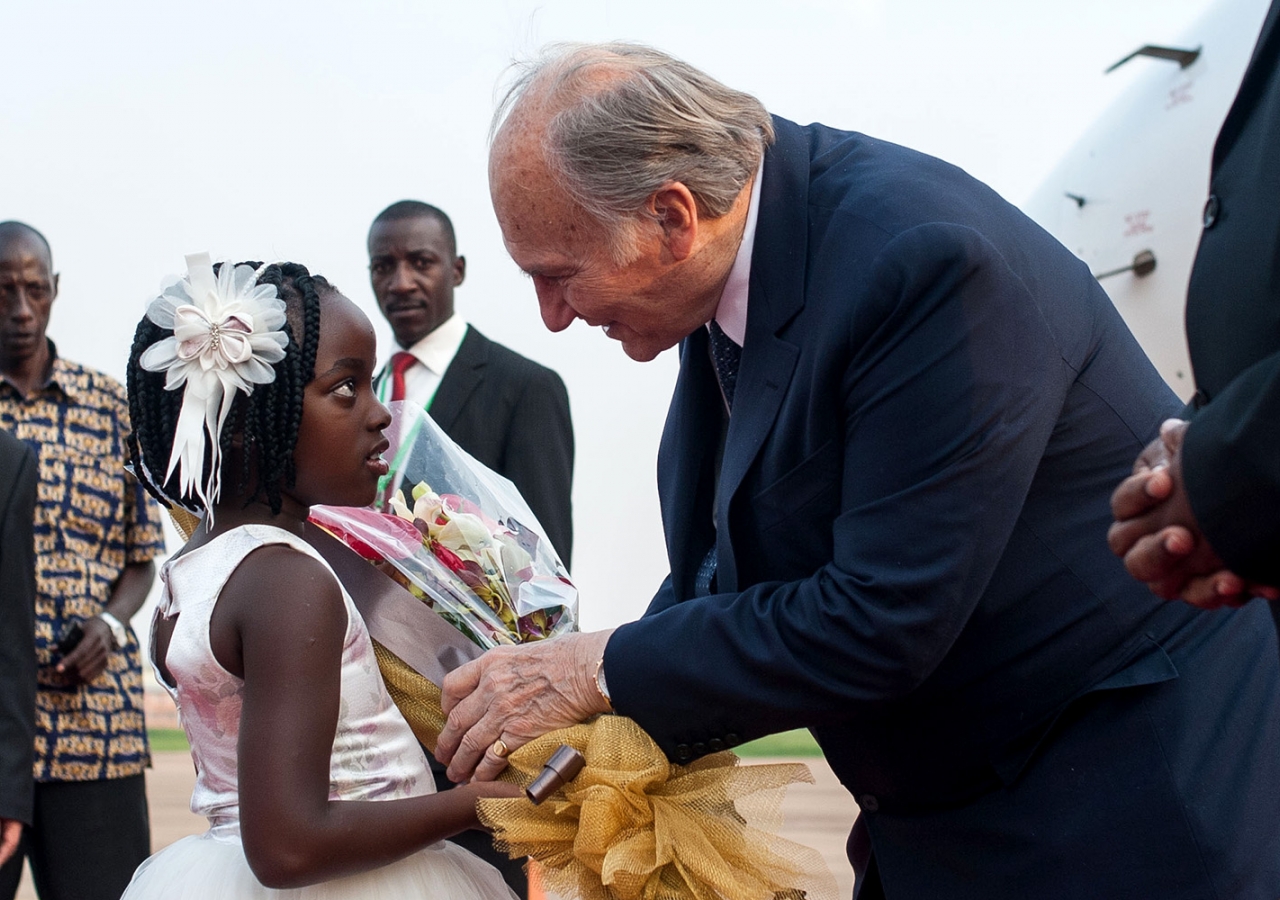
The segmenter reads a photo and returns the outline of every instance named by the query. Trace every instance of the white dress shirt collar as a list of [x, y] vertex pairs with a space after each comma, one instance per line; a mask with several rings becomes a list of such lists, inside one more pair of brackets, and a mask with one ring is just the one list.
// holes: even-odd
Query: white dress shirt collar
[[455, 356], [466, 334], [467, 323], [456, 311], [449, 319], [408, 348], [408, 352], [437, 377], [441, 377]]
[[762, 159], [752, 183], [747, 217], [741, 242], [716, 312], [715, 319], [727, 336], [740, 346], [744, 346], [746, 327], [751, 259], [758, 220], [763, 163]]

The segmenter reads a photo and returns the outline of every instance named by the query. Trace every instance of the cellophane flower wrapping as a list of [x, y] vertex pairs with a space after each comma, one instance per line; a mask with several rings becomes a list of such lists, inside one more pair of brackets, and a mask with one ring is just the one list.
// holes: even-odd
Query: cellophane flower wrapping
[[562, 562], [523, 497], [510, 481], [483, 466], [450, 439], [422, 409], [410, 403], [390, 403], [394, 421], [386, 433], [392, 447], [384, 455], [390, 465], [372, 509], [313, 506], [312, 519], [372, 562], [483, 648], [543, 639], [577, 629], [577, 593]]

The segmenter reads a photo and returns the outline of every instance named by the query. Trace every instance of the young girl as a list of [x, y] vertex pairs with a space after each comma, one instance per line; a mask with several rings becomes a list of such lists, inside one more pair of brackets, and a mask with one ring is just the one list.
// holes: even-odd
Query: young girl
[[179, 841], [147, 860], [137, 872], [124, 898], [445, 898], [463, 900], [513, 897], [495, 870], [443, 838], [477, 825], [476, 799], [519, 794], [512, 785], [474, 783], [437, 795], [422, 752], [382, 683], [367, 630], [334, 572], [309, 545], [311, 504], [367, 505], [387, 467], [382, 431], [391, 419], [372, 391], [376, 345], [369, 319], [324, 280], [293, 263], [212, 267], [204, 256], [188, 257], [188, 275], [154, 301], [136, 331], [127, 373], [134, 434], [129, 451], [140, 479], [164, 502], [203, 514], [203, 523], [161, 573], [165, 588], [153, 632], [154, 667], [179, 705], [198, 775], [191, 808], [210, 819], [207, 833]]

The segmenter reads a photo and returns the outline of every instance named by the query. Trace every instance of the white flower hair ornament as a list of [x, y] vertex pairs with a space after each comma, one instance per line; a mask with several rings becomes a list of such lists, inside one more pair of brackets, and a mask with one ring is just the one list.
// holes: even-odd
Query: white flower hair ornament
[[[209, 512], [221, 493], [221, 434], [238, 390], [249, 396], [256, 385], [273, 382], [277, 374], [272, 365], [284, 358], [288, 337], [282, 328], [286, 320], [285, 305], [274, 286], [257, 284], [261, 269], [224, 263], [215, 276], [209, 253], [186, 255], [187, 275], [171, 282], [148, 307], [147, 318], [159, 327], [173, 331], [173, 335], [151, 344], [139, 359], [141, 367], [151, 372], [166, 372], [165, 390], [185, 389], [164, 484], [179, 468], [181, 495], [190, 497], [192, 490]], [[206, 442], [210, 449], [210, 474], [202, 484]]]

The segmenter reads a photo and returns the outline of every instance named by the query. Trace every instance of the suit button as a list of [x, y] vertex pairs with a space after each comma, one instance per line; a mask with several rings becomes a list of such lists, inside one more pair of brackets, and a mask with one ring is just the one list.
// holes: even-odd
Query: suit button
[[1220, 198], [1215, 194], [1210, 194], [1203, 211], [1203, 228], [1208, 229], [1213, 228], [1221, 214], [1222, 210]]
[[737, 746], [742, 742], [740, 736], [733, 732], [726, 734], [724, 739], [726, 744], [730, 747]]
[[692, 754], [690, 746], [684, 743], [676, 745], [675, 752], [676, 757], [679, 762], [687, 762], [692, 758]]
[[726, 744], [722, 739], [714, 738], [709, 741], [707, 745], [709, 750], [714, 753], [720, 752], [726, 749]]
[[879, 808], [878, 798], [874, 795], [870, 794], [866, 794], [856, 799], [861, 810], [870, 813], [876, 813]]

